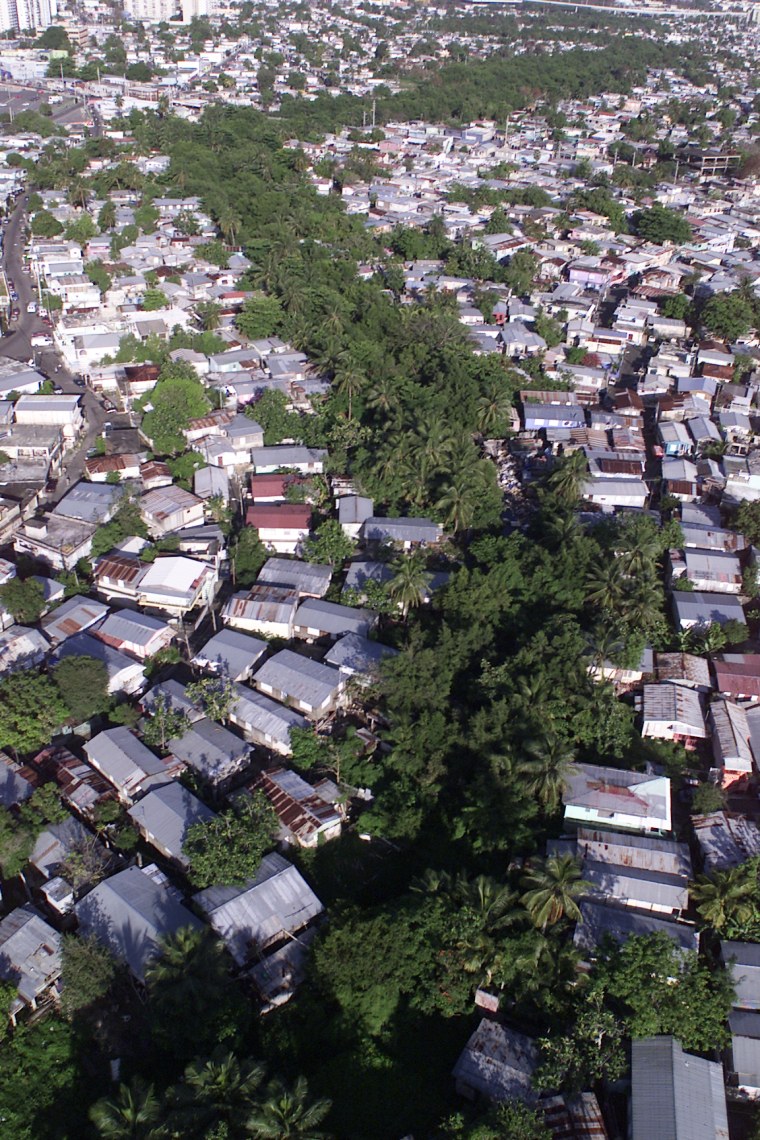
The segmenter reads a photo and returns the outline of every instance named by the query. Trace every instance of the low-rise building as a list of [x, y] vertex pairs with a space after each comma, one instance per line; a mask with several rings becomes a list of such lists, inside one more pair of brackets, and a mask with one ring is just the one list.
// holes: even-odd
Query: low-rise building
[[127, 813], [146, 842], [183, 870], [188, 868], [189, 862], [183, 851], [183, 845], [192, 826], [212, 820], [216, 815], [177, 780], [151, 791], [130, 808]]
[[229, 716], [230, 722], [240, 729], [247, 740], [281, 755], [288, 756], [292, 753], [290, 733], [293, 728], [308, 728], [309, 721], [293, 709], [241, 684], [236, 684], [234, 688], [235, 700], [230, 709]]
[[262, 665], [253, 676], [253, 683], [261, 692], [295, 708], [311, 719], [317, 719], [334, 710], [340, 702], [346, 683], [338, 670], [321, 664], [285, 648], [277, 653]]
[[158, 757], [149, 749], [126, 727], [120, 726], [100, 732], [83, 746], [88, 761], [115, 789], [121, 801], [129, 806], [144, 793], [173, 779], [183, 768], [171, 757], [164, 759]]
[[342, 816], [333, 801], [322, 794], [320, 786], [313, 787], [295, 772], [282, 768], [264, 770], [253, 786], [263, 792], [274, 808], [281, 828], [281, 836], [285, 841], [309, 848], [339, 836], [342, 828]]

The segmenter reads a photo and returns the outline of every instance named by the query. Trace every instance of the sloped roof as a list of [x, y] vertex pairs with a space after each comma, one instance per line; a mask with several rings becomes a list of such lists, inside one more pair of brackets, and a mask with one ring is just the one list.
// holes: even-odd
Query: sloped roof
[[285, 648], [277, 653], [262, 665], [253, 677], [256, 685], [267, 684], [273, 689], [303, 702], [313, 708], [318, 708], [326, 701], [331, 699], [341, 682], [341, 676], [339, 670], [321, 664]]
[[728, 1140], [727, 1110], [722, 1067], [719, 1063], [706, 1060], [684, 1052], [680, 1043], [670, 1035], [636, 1040], [632, 1044], [632, 1094], [631, 1098], [632, 1140]]
[[168, 743], [174, 756], [199, 772], [205, 780], [213, 781], [223, 780], [239, 767], [240, 761], [249, 753], [249, 746], [236, 735], [213, 720], [205, 718], [193, 724], [181, 738], [174, 738]]
[[268, 647], [267, 643], [243, 632], [232, 629], [222, 629], [213, 635], [195, 655], [193, 659], [193, 664], [218, 672], [234, 680], [250, 671], [254, 665], [266, 651]]
[[492, 1100], [503, 1101], [514, 1098], [533, 1104], [538, 1097], [532, 1083], [533, 1074], [539, 1062], [539, 1050], [533, 1039], [495, 1022], [483, 1019], [470, 1038], [454, 1067], [453, 1074], [458, 1082]]
[[270, 584], [297, 590], [302, 595], [313, 595], [321, 598], [329, 588], [333, 569], [328, 565], [310, 563], [295, 559], [272, 557], [266, 561], [258, 575], [257, 583]]
[[182, 903], [177, 893], [166, 886], [155, 881], [146, 868], [131, 867], [102, 882], [80, 901], [75, 908], [81, 930], [92, 934], [118, 958], [126, 962], [136, 977], [142, 981], [147, 967], [159, 950], [159, 939], [175, 933], [183, 927], [201, 928], [201, 923]]
[[176, 780], [150, 792], [129, 809], [127, 813], [137, 825], [156, 839], [160, 848], [183, 865], [187, 863], [183, 855], [183, 845], [190, 827], [197, 823], [210, 821], [216, 815], [199, 799]]
[[303, 728], [308, 726], [308, 721], [298, 712], [244, 685], [236, 684], [234, 687], [236, 699], [231, 711], [232, 715], [239, 723], [284, 745], [290, 746], [290, 729], [294, 727]]
[[29, 903], [7, 915], [0, 922], [0, 977], [16, 984], [21, 997], [28, 1002], [33, 1001], [60, 974], [61, 958], [61, 935], [49, 925]]
[[294, 934], [323, 911], [323, 905], [294, 866], [277, 853], [271, 853], [263, 858], [256, 876], [245, 884], [238, 886], [214, 886], [196, 894], [194, 900], [223, 940], [238, 965], [244, 965], [257, 947], [262, 947], [290, 934]]

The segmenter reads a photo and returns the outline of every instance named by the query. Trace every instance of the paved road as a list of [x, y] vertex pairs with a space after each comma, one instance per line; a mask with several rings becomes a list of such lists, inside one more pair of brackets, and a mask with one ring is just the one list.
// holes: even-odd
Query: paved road
[[79, 447], [67, 455], [64, 461], [64, 471], [53, 498], [57, 498], [82, 476], [87, 452], [92, 447], [109, 415], [93, 391], [78, 385], [55, 347], [32, 349], [30, 338], [37, 333], [50, 334], [52, 330], [44, 323], [39, 315], [27, 313], [27, 303], [38, 298], [35, 285], [23, 262], [28, 195], [24, 194], [19, 200], [5, 229], [2, 263], [7, 278], [13, 281], [19, 299], [15, 304], [20, 310], [19, 316], [12, 325], [10, 335], [0, 338], [0, 355], [24, 362], [31, 362], [66, 393], [81, 395], [87, 426]]

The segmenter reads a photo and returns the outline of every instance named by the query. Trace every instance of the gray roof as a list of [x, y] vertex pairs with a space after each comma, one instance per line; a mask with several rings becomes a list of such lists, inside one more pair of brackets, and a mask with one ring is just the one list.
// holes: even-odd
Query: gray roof
[[186, 686], [175, 679], [169, 679], [155, 685], [141, 697], [140, 702], [144, 711], [152, 715], [158, 697], [162, 696], [170, 710], [183, 713], [191, 722], [203, 719], [204, 713], [186, 696]]
[[143, 613], [125, 609], [110, 614], [98, 629], [98, 634], [140, 645], [147, 646], [151, 641], [156, 633], [169, 630], [173, 633], [169, 625], [159, 619]]
[[325, 460], [328, 454], [325, 449], [312, 448], [296, 445], [279, 445], [264, 447], [256, 447], [252, 449], [251, 454], [252, 461], [255, 469], [272, 466], [285, 467], [308, 466]]
[[727, 1112], [722, 1065], [683, 1052], [681, 1044], [673, 1037], [661, 1036], [632, 1041], [631, 1140], [728, 1140]]
[[239, 965], [245, 964], [257, 946], [262, 947], [298, 931], [323, 911], [323, 905], [294, 866], [277, 853], [271, 853], [263, 858], [256, 876], [245, 884], [238, 886], [213, 886], [195, 895], [193, 900], [207, 916], [212, 926], [225, 942], [232, 956]]
[[360, 524], [372, 516], [374, 507], [372, 499], [366, 497], [354, 495], [340, 497], [338, 504], [338, 518], [341, 525], [353, 525]]
[[491, 1100], [502, 1101], [515, 1098], [522, 1101], [533, 1102], [538, 1098], [532, 1084], [533, 1074], [539, 1060], [539, 1050], [533, 1039], [495, 1022], [483, 1019], [468, 1041], [452, 1070], [457, 1082]]
[[354, 633], [350, 633], [339, 639], [329, 650], [324, 659], [327, 664], [335, 666], [348, 674], [375, 674], [383, 659], [397, 655], [397, 650]]
[[731, 976], [735, 989], [735, 1007], [752, 1010], [760, 1010], [760, 944], [725, 940], [721, 944], [721, 955]]
[[649, 905], [673, 911], [687, 910], [688, 904], [688, 881], [685, 876], [675, 875], [617, 864], [586, 859], [583, 864], [583, 878], [594, 888], [588, 893], [603, 899], [607, 898], [625, 903], [629, 902], [642, 906]]
[[266, 651], [268, 647], [266, 642], [239, 631], [231, 629], [223, 629], [213, 635], [195, 655], [193, 659], [193, 664], [225, 675], [234, 681], [249, 675], [254, 665]]
[[295, 559], [272, 557], [267, 560], [256, 579], [258, 583], [270, 584], [298, 590], [301, 595], [312, 595], [322, 598], [329, 588], [332, 575], [332, 567], [328, 565], [310, 563]]
[[729, 1016], [729, 1026], [732, 1036], [732, 1070], [738, 1074], [738, 1084], [760, 1089], [760, 1013], [734, 1009]]
[[117, 501], [124, 494], [125, 486], [100, 483], [80, 482], [68, 491], [53, 510], [53, 514], [91, 523], [104, 523], [114, 513]]
[[672, 597], [674, 611], [678, 622], [698, 623], [707, 625], [713, 622], [724, 623], [731, 619], [745, 624], [744, 610], [737, 598], [727, 594], [692, 591], [674, 591]]
[[118, 726], [99, 733], [84, 745], [84, 751], [89, 761], [117, 788], [126, 789], [136, 780], [145, 786], [142, 776], [166, 778], [167, 765], [152, 752], [125, 726]]
[[216, 722], [205, 718], [192, 725], [181, 738], [170, 740], [169, 745], [174, 756], [194, 769], [206, 780], [213, 782], [223, 780], [240, 768], [241, 762], [248, 756], [249, 746], [237, 736]]
[[24, 777], [20, 775], [12, 761], [4, 752], [0, 752], [0, 805], [7, 808], [25, 801], [33, 794], [34, 788]]
[[370, 610], [351, 607], [318, 599], [306, 599], [299, 605], [294, 618], [294, 625], [302, 629], [313, 629], [325, 634], [336, 637], [349, 633], [365, 635], [375, 621], [375, 614]]
[[101, 661], [105, 664], [110, 684], [116, 681], [126, 668], [133, 674], [137, 671], [142, 671], [142, 666], [133, 658], [85, 632], [69, 638], [58, 647], [55, 653], [56, 661], [68, 657], [87, 656]]
[[582, 951], [593, 952], [607, 934], [619, 942], [625, 942], [628, 937], [663, 932], [683, 951], [698, 950], [698, 936], [694, 926], [683, 923], [676, 923], [663, 916], [659, 916], [647, 911], [640, 911], [630, 907], [607, 905], [600, 901], [585, 899], [580, 903], [581, 921], [577, 924], [574, 936], [574, 945]]
[[394, 577], [394, 572], [388, 563], [369, 560], [358, 560], [349, 563], [345, 580], [344, 589], [353, 589], [362, 590], [368, 582], [386, 583]]
[[148, 963], [159, 952], [159, 939], [175, 933], [183, 927], [200, 928], [201, 923], [182, 903], [177, 893], [154, 879], [146, 869], [131, 867], [102, 882], [80, 901], [75, 907], [81, 931], [91, 933], [118, 958], [125, 961], [138, 979], [143, 980]]
[[405, 542], [434, 543], [441, 539], [442, 531], [440, 525], [427, 518], [387, 518], [374, 516], [366, 519], [362, 527], [362, 533], [365, 540], [387, 540]]
[[44, 633], [54, 645], [89, 628], [105, 617], [109, 611], [109, 607], [102, 602], [77, 595], [69, 599], [56, 609], [41, 619], [41, 625]]
[[71, 815], [62, 821], [50, 824], [38, 835], [30, 857], [30, 863], [48, 879], [58, 874], [60, 866], [66, 859], [70, 852], [80, 844], [88, 842], [92, 837], [88, 831], [79, 820]]
[[250, 730], [266, 736], [283, 745], [290, 747], [290, 729], [308, 727], [308, 721], [298, 712], [271, 699], [243, 685], [237, 684], [234, 687], [237, 700], [232, 707], [231, 714], [235, 721], [241, 728]]
[[264, 684], [269, 685], [272, 689], [302, 702], [312, 708], [319, 708], [333, 697], [342, 680], [339, 670], [321, 664], [285, 648], [280, 651], [263, 664], [255, 674], [254, 681], [257, 685]]
[[19, 995], [28, 1002], [35, 1000], [60, 973], [61, 959], [61, 935], [49, 925], [29, 903], [7, 915], [0, 922], [0, 977], [17, 985]]
[[183, 855], [183, 845], [190, 827], [197, 823], [211, 820], [215, 814], [199, 799], [176, 780], [150, 792], [128, 810], [128, 814], [139, 828], [147, 833], [150, 841], [155, 838], [157, 848], [186, 867], [187, 861]]

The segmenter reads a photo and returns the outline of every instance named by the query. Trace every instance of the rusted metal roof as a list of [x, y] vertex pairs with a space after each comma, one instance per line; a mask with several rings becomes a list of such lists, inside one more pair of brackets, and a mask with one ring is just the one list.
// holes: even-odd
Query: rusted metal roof
[[341, 823], [341, 816], [334, 806], [325, 800], [297, 774], [287, 769], [281, 768], [262, 772], [254, 787], [261, 789], [270, 801], [281, 824], [298, 839], [307, 842], [318, 831], [337, 826]]

